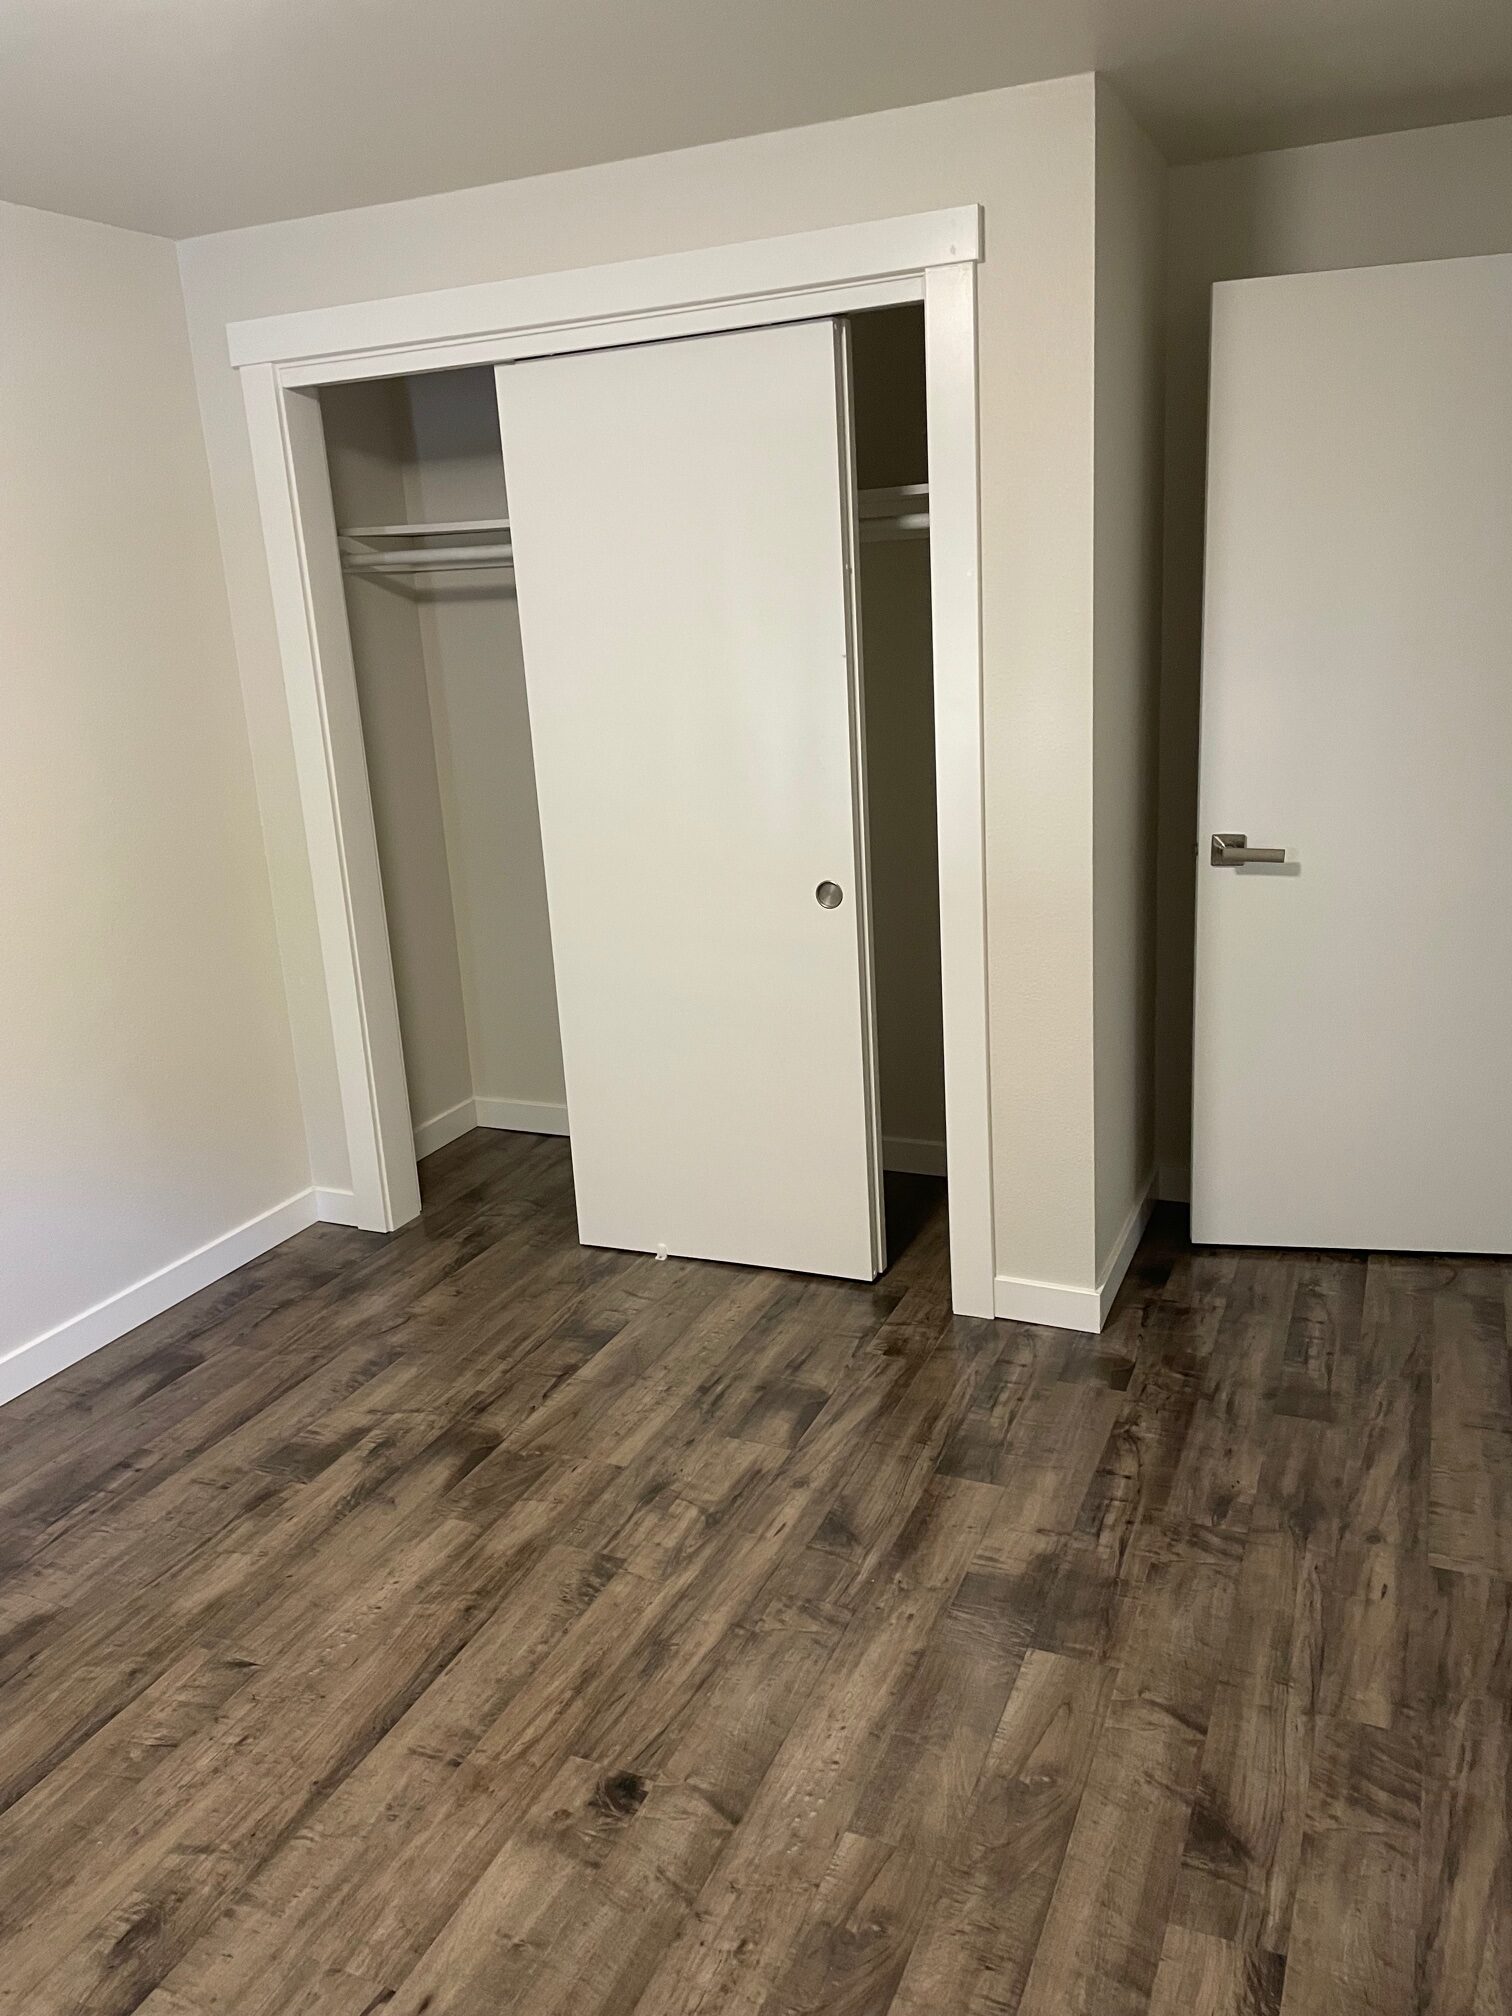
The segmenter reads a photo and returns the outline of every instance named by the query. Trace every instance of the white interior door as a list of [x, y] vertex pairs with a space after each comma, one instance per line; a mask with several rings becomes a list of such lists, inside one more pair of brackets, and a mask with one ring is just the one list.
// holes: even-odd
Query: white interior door
[[[1512, 481], [1512, 256], [1235, 283], [1214, 290], [1198, 878], [1193, 1233], [1202, 1241], [1441, 1251], [1512, 1249]], [[1210, 866], [1214, 834], [1286, 850], [1282, 865]]]
[[845, 329], [825, 321], [503, 365], [497, 379], [558, 994], [580, 1235], [588, 1243], [871, 1279], [883, 1261], [854, 602], [854, 492]]

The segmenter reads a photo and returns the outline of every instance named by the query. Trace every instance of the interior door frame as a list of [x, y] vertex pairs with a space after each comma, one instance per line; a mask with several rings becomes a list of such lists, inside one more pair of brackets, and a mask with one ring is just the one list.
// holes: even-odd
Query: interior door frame
[[821, 318], [903, 303], [924, 303], [947, 1162], [953, 1308], [962, 1315], [993, 1316], [995, 1265], [988, 998], [976, 267], [982, 256], [982, 209], [971, 206], [620, 263], [230, 323], [229, 358], [241, 378], [289, 715], [358, 1225], [389, 1232], [418, 1215], [420, 1199], [394, 977], [318, 393], [321, 386]]

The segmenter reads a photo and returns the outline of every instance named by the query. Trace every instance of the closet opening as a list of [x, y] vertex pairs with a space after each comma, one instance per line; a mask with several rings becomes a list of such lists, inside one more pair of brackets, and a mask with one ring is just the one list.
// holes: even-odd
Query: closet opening
[[567, 1128], [560, 1035], [514, 576], [508, 561], [507, 503], [493, 372], [485, 367], [324, 386], [320, 399], [388, 930], [416, 1155], [422, 1160], [476, 1126], [558, 1135]]
[[[227, 344], [241, 381], [285, 687], [331, 1045], [308, 1023], [306, 1100], [320, 1216], [391, 1232], [421, 1211], [416, 1157], [471, 1118], [572, 1125], [571, 1174], [583, 1242], [656, 1254], [674, 1243], [643, 1220], [681, 1218], [678, 1253], [868, 1281], [885, 1267], [882, 1160], [924, 1159], [931, 1126], [899, 1105], [899, 1013], [884, 1000], [876, 1037], [856, 657], [860, 520], [909, 516], [908, 482], [853, 495], [849, 324], [903, 305], [923, 308], [939, 846], [939, 944], [882, 925], [881, 993], [939, 959], [946, 1044], [951, 1302], [959, 1314], [990, 1317], [998, 1304], [986, 943], [978, 294], [982, 211], [970, 205], [813, 233], [232, 323]], [[464, 728], [435, 617], [507, 606], [512, 565], [525, 587], [521, 633], [530, 733], [480, 741]], [[430, 391], [471, 411], [448, 477], [486, 440], [491, 492], [451, 515], [412, 499], [432, 487], [418, 433]], [[543, 863], [536, 872], [468, 859], [461, 778], [488, 772], [494, 818], [529, 804], [528, 746]], [[487, 1081], [492, 1008], [477, 983], [491, 958], [508, 986], [531, 974], [520, 1018], [543, 1036], [541, 1068], [499, 1089]], [[488, 878], [534, 917], [535, 958], [486, 944]], [[395, 692], [378, 680], [372, 634], [402, 658], [439, 661], [442, 676]], [[548, 931], [543, 887], [568, 893], [589, 929]], [[569, 1040], [574, 1015], [602, 995], [598, 1056]], [[881, 881], [898, 824], [879, 808], [874, 825]], [[914, 473], [904, 460], [878, 461], [863, 421], [866, 475]], [[388, 778], [419, 773], [415, 802], [389, 804]], [[661, 985], [664, 945], [699, 984]], [[489, 371], [497, 394], [509, 499], [484, 385]], [[584, 1212], [592, 1134], [599, 1210]], [[565, 1174], [561, 1144], [524, 1152]], [[878, 1051], [892, 1091], [880, 1116]], [[496, 788], [517, 761], [524, 790]]]
[[[330, 383], [318, 393], [417, 1165], [474, 1128], [572, 1136], [571, 1174], [584, 1244], [873, 1279], [926, 1238], [944, 1259], [946, 1155], [924, 308], [914, 302], [831, 320], [526, 363]], [[689, 858], [721, 864], [695, 902]], [[566, 1182], [566, 1156], [542, 1157], [544, 1180]]]
[[862, 503], [859, 575], [875, 1011], [887, 1241], [890, 1264], [895, 1264], [945, 1199], [945, 1096], [934, 716], [935, 700], [930, 564], [924, 313], [922, 304], [903, 304], [850, 317], [856, 477]]

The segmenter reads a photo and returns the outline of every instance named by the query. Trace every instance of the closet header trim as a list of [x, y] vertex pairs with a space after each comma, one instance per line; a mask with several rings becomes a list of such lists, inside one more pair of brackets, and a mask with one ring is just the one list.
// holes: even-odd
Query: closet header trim
[[805, 293], [823, 297], [813, 314], [898, 302], [912, 279], [922, 300], [922, 274], [928, 269], [981, 261], [982, 208], [970, 206], [560, 272], [267, 317], [227, 325], [232, 366], [274, 365], [285, 385], [315, 384], [394, 374], [396, 350], [405, 352], [404, 370], [436, 369], [626, 342], [625, 322], [645, 319], [644, 338], [717, 329], [724, 309], [741, 325], [750, 325], [752, 301], [771, 299], [775, 320], [800, 316]]

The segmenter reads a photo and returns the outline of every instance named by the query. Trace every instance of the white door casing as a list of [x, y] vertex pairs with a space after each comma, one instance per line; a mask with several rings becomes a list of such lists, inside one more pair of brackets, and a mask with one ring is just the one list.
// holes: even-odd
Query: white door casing
[[[557, 982], [580, 1233], [587, 1243], [871, 1279], [882, 1263], [879, 1160], [853, 587], [854, 501], [844, 325], [825, 320], [501, 365], [497, 380]], [[821, 883], [841, 890], [835, 908], [816, 899]]]
[[771, 325], [923, 299], [930, 456], [931, 565], [952, 1304], [959, 1314], [993, 1315], [996, 1253], [986, 923], [986, 840], [977, 273], [984, 240], [981, 207], [970, 206], [598, 266], [288, 312], [227, 325], [229, 358], [241, 377], [309, 849], [310, 884], [323, 961], [332, 974], [330, 1038], [338, 1060], [353, 1192], [317, 1191], [319, 1215], [392, 1230], [419, 1207], [401, 1063], [391, 962], [381, 908], [353, 900], [376, 853], [365, 788], [347, 788], [362, 742], [342, 697], [347, 640], [335, 538], [309, 536], [310, 519], [329, 516], [329, 486], [311, 458], [294, 451], [296, 410], [316, 386], [623, 345], [656, 337]]

